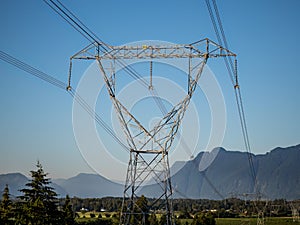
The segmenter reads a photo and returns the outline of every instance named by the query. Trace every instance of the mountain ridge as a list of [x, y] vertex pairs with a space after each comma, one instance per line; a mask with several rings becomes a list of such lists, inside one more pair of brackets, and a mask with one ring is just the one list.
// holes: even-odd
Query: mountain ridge
[[[172, 184], [174, 188], [174, 198], [197, 198], [218, 199], [231, 197], [234, 194], [251, 193], [256, 192], [249, 167], [248, 153], [239, 151], [229, 151], [223, 148], [219, 148], [209, 152], [201, 152], [193, 159], [185, 162], [179, 161], [171, 170], [175, 173], [172, 177]], [[279, 198], [294, 199], [300, 199], [300, 159], [300, 145], [297, 145], [284, 148], [278, 147], [264, 154], [251, 154], [254, 167], [256, 172], [257, 186], [259, 190], [271, 199]], [[52, 185], [61, 198], [68, 194], [72, 197], [91, 198], [95, 197], [99, 198], [108, 196], [117, 197], [122, 197], [124, 185], [110, 180], [98, 174], [79, 173], [75, 176], [65, 179], [51, 179]], [[8, 174], [0, 174], [0, 191], [4, 189], [5, 184], [9, 185], [10, 191], [12, 196], [18, 196], [22, 194], [17, 190], [21, 190], [28, 181], [27, 177], [20, 173], [10, 173]], [[155, 197], [158, 192], [158, 185], [154, 184], [143, 187], [141, 193], [148, 197]], [[212, 162], [201, 164], [201, 160], [210, 160], [214, 158]], [[218, 152], [210, 158], [210, 154], [214, 154]]]

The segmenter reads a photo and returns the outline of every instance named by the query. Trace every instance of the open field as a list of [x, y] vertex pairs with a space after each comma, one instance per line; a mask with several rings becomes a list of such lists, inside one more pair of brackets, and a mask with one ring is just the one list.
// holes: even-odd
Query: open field
[[[117, 213], [115, 212], [89, 212], [85, 213], [79, 212], [77, 213], [79, 217], [79, 218], [75, 219], [79, 222], [82, 221], [87, 221], [96, 220], [100, 214], [102, 219], [112, 219], [113, 224], [118, 224]], [[216, 225], [257, 225], [257, 219], [255, 218], [216, 218]], [[292, 217], [266, 217], [264, 221], [264, 225], [300, 225], [300, 221], [294, 223]], [[179, 220], [182, 225], [188, 224], [191, 224], [193, 220], [191, 219], [181, 219]], [[95, 215], [95, 219], [90, 217], [92, 213], [92, 217]]]
[[[257, 219], [255, 218], [216, 218], [216, 225], [257, 225]], [[264, 222], [265, 225], [300, 225], [300, 221], [298, 222], [293, 222], [293, 220], [291, 217], [277, 218], [273, 217], [275, 218], [266, 218]], [[190, 224], [192, 223], [192, 219], [183, 219], [179, 221], [182, 223], [180, 224], [185, 225], [187, 221], [189, 225]]]
[[[256, 225], [257, 223], [257, 219], [255, 218], [217, 218], [216, 221], [217, 223], [215, 224], [220, 225]], [[300, 220], [299, 222], [293, 222], [293, 219], [290, 217], [283, 217], [285, 218], [280, 217], [278, 218], [274, 217], [272, 218], [265, 218], [264, 224], [267, 225], [296, 225], [300, 224]]]

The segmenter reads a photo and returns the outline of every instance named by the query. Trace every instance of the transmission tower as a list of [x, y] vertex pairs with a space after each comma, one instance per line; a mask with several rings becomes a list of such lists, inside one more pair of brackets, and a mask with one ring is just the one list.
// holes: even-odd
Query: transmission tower
[[[116, 112], [125, 136], [129, 150], [129, 159], [123, 195], [123, 200], [120, 218], [120, 224], [145, 224], [148, 216], [155, 208], [165, 215], [166, 219], [165, 224], [169, 225], [174, 224], [172, 205], [172, 188], [168, 154], [187, 108], [189, 104], [205, 65], [209, 58], [226, 57], [235, 57], [235, 54], [212, 41], [208, 39], [204, 39], [194, 43], [185, 45], [162, 45], [110, 46], [97, 42], [91, 44], [71, 57], [71, 65], [73, 59], [92, 60], [96, 60], [105, 83], [108, 93]], [[115, 71], [119, 68], [121, 68], [130, 75], [138, 77], [136, 71], [132, 69], [128, 63], [131, 60], [149, 60], [150, 64], [149, 69], [150, 78], [146, 82], [144, 78], [139, 77], [139, 80], [146, 85], [150, 92], [156, 90], [152, 83], [152, 61], [160, 62], [158, 60], [175, 59], [184, 59], [188, 67], [187, 91], [183, 99], [178, 99], [178, 103], [160, 119], [151, 129], [147, 129], [129, 110], [118, 97], [116, 77]], [[152, 202], [142, 206], [138, 199], [142, 194], [142, 189], [149, 179], [154, 180], [157, 186], [156, 193], [157, 198]], [[69, 85], [68, 89], [71, 89], [71, 66], [70, 67]]]

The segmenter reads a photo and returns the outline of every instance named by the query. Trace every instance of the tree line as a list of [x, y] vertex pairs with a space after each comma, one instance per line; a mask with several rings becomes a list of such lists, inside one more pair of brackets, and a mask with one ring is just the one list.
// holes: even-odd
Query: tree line
[[[93, 212], [116, 212], [114, 217], [119, 217], [119, 213], [122, 206], [122, 198], [109, 197], [103, 198], [89, 198], [83, 199], [76, 197], [70, 198], [68, 195], [64, 198], [59, 199], [55, 191], [51, 186], [51, 182], [44, 171], [41, 164], [37, 161], [36, 170], [30, 172], [31, 178], [24, 188], [19, 191], [23, 194], [15, 199], [10, 199], [9, 189], [8, 185], [4, 188], [0, 205], [0, 224], [10, 225], [13, 224], [23, 225], [27, 224], [36, 225], [56, 225], [97, 224], [108, 225], [116, 223], [119, 219], [99, 218], [97, 220], [83, 221], [79, 221], [76, 217], [81, 210]], [[252, 217], [262, 212], [267, 216], [292, 216], [291, 205], [300, 205], [300, 200], [291, 202], [281, 199], [270, 201], [263, 200], [259, 201], [244, 200], [236, 198], [225, 199], [227, 200], [185, 199], [173, 199], [173, 209], [176, 213], [176, 224], [180, 224], [180, 219], [192, 219], [192, 224], [207, 224], [214, 225], [216, 217], [222, 218], [247, 217]], [[161, 202], [157, 201], [150, 213], [150, 210], [146, 217], [147, 224], [161, 225], [164, 224], [164, 214], [158, 217], [154, 212], [160, 210]], [[142, 196], [137, 200], [137, 204], [141, 204], [140, 208], [147, 207], [157, 200]]]
[[[269, 200], [248, 200], [236, 198], [228, 198], [230, 199], [220, 200], [196, 199], [173, 199], [173, 210], [183, 217], [190, 217], [200, 212], [212, 212], [216, 216], [222, 218], [252, 217], [255, 217], [259, 211], [264, 211], [265, 216], [278, 217], [292, 216], [291, 204], [296, 204], [300, 205], [300, 200], [296, 201], [286, 201], [285, 199]], [[71, 202], [74, 211], [78, 212], [83, 208], [91, 211], [102, 212], [100, 211], [115, 212], [120, 211], [122, 203], [122, 198], [116, 197], [94, 198], [87, 198], [83, 199], [76, 197], [71, 198]], [[147, 198], [148, 203], [151, 204], [157, 199]], [[156, 205], [162, 205], [159, 200]], [[154, 207], [153, 210], [160, 210]]]

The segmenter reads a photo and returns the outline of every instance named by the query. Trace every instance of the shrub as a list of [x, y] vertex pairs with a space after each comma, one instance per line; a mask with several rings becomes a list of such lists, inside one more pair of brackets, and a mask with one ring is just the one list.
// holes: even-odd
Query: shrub
[[201, 213], [196, 215], [195, 216], [193, 220], [192, 225], [216, 225], [216, 222], [212, 214], [208, 213], [208, 214]]

